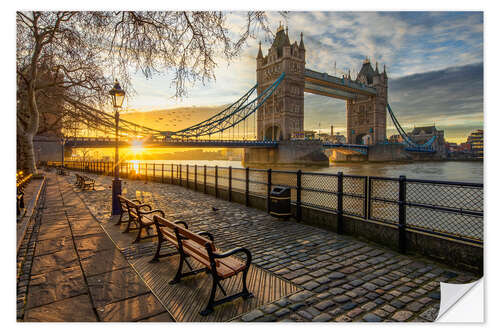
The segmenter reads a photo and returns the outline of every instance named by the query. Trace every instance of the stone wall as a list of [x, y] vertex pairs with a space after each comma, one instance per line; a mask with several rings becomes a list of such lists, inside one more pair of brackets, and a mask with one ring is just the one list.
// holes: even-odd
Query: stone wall
[[245, 148], [243, 159], [243, 165], [248, 167], [265, 165], [278, 166], [291, 166], [305, 165], [328, 166], [329, 164], [329, 158], [325, 155], [321, 140], [288, 140], [279, 142], [278, 148]]

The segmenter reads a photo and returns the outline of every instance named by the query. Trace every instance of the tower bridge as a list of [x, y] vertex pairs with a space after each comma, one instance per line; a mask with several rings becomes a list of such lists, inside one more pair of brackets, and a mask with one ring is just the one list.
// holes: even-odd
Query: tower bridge
[[[168, 131], [150, 128], [120, 119], [119, 131], [123, 138], [118, 145], [130, 145], [130, 139], [139, 132], [143, 147], [212, 147], [245, 148], [245, 164], [314, 164], [325, 165], [330, 162], [324, 150], [332, 150], [345, 155], [355, 155], [363, 159], [370, 158], [370, 150], [379, 155], [389, 154], [394, 159], [394, 150], [386, 144], [386, 120], [388, 111], [398, 131], [405, 141], [405, 146], [394, 147], [397, 155], [405, 155], [404, 151], [434, 153], [434, 140], [418, 145], [405, 133], [388, 104], [388, 79], [385, 64], [381, 72], [376, 62], [375, 69], [367, 58], [363, 63], [354, 80], [350, 74], [339, 77], [306, 68], [306, 51], [302, 32], [299, 41], [290, 42], [288, 31], [280, 24], [272, 44], [265, 54], [260, 43], [256, 59], [256, 73], [257, 83], [235, 102], [215, 115], [199, 123], [178, 131]], [[304, 92], [345, 100], [346, 110], [347, 143], [334, 143], [315, 140], [306, 140], [304, 136]], [[109, 139], [73, 138], [67, 140], [66, 145], [70, 147], [109, 147], [113, 145]], [[112, 119], [108, 114], [98, 111], [104, 118], [101, 124], [108, 132]], [[243, 126], [243, 135], [239, 134]]]

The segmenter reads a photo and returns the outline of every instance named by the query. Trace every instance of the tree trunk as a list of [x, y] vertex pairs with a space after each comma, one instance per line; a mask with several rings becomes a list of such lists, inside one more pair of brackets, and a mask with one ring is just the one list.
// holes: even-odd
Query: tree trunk
[[23, 134], [25, 135], [19, 134], [18, 139], [19, 149], [22, 155], [22, 159], [20, 161], [21, 165], [17, 166], [27, 173], [31, 173], [35, 174], [37, 172], [36, 165], [34, 150], [33, 139], [33, 134]]

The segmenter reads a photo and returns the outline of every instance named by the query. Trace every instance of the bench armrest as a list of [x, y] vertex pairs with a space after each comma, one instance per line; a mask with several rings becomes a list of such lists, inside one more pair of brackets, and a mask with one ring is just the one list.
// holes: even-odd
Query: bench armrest
[[132, 199], [131, 201], [136, 203], [140, 205], [142, 204], [140, 200], [136, 199]]
[[185, 221], [179, 220], [172, 222], [175, 224], [179, 224], [183, 225], [185, 229], [188, 229], [188, 225]]
[[215, 253], [217, 252], [212, 253], [213, 257], [213, 258], [218, 259], [224, 258], [241, 252], [245, 254], [246, 256], [246, 267], [250, 267], [249, 266], [251, 262], [252, 258], [250, 251], [247, 249], [242, 247], [238, 247], [233, 249], [232, 249], [222, 253]]
[[141, 211], [139, 208], [139, 214], [145, 215], [155, 213], [161, 213], [159, 214], [163, 217], [165, 217], [165, 215], [163, 211], [159, 209], [152, 210], [148, 211]]
[[[136, 208], [140, 211], [142, 209], [140, 208], [146, 207], [150, 209], [148, 210], [152, 210], [152, 209], [151, 205], [147, 204], [141, 204]], [[144, 213], [144, 211], [140, 212], [142, 213]]]
[[209, 238], [212, 242], [214, 242], [214, 238], [212, 234], [206, 231], [204, 231], [196, 233], [201, 236], [205, 236]]

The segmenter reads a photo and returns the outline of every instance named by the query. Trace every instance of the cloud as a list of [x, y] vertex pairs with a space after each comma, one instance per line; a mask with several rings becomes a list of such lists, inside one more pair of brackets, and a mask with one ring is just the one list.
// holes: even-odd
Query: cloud
[[[483, 99], [482, 85], [483, 41], [483, 12], [290, 12], [285, 20], [278, 12], [268, 12], [271, 28], [274, 32], [280, 21], [288, 25], [291, 43], [300, 40], [300, 32], [304, 34], [307, 67], [322, 72], [334, 73], [335, 62], [338, 75], [349, 70], [355, 74], [360, 68], [363, 60], [367, 55], [373, 63], [378, 62], [381, 70], [385, 63], [390, 78], [389, 96], [391, 104], [403, 123], [409, 126], [416, 123], [436, 121], [439, 126], [445, 127], [448, 134], [459, 128], [463, 131], [482, 125]], [[168, 98], [174, 94], [170, 75], [159, 76], [149, 80], [142, 79], [138, 74], [134, 81], [137, 94], [130, 101], [130, 107], [138, 109], [167, 108], [193, 106], [218, 106], [233, 102], [246, 92], [255, 82], [255, 59], [260, 39], [265, 54], [272, 41], [266, 41], [263, 32], [258, 32], [255, 39], [249, 39], [239, 58], [229, 65], [222, 57], [216, 70], [216, 80], [204, 84], [198, 83], [190, 88], [188, 97], [181, 100]], [[306, 128], [318, 128], [320, 118], [322, 128], [328, 128], [331, 123], [340, 130], [345, 127], [345, 103], [324, 97], [306, 94], [305, 99], [306, 116], [305, 121]], [[240, 34], [245, 21], [245, 12], [231, 12], [226, 16], [232, 35]]]

